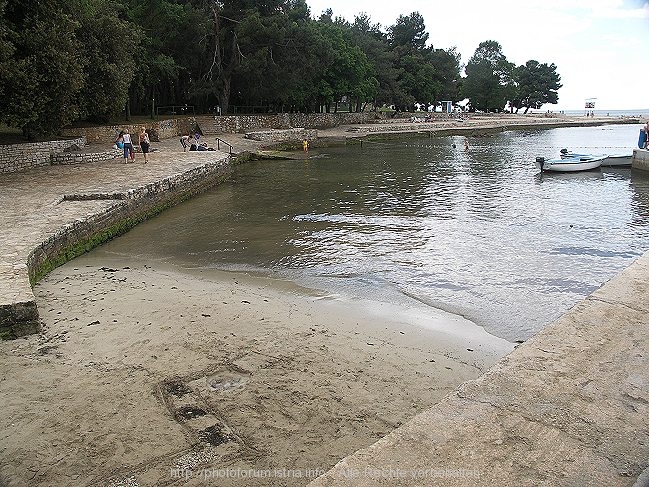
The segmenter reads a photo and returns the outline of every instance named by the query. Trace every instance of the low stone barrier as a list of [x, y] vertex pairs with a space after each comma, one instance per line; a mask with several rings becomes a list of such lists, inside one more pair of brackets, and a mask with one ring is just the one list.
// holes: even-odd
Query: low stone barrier
[[[314, 129], [323, 129], [337, 127], [341, 125], [372, 123], [384, 117], [379, 112], [361, 112], [359, 113], [313, 113], [309, 114], [297, 113], [282, 113], [262, 115], [228, 115], [212, 117], [213, 121], [211, 124], [217, 132], [226, 133], [237, 133], [267, 129], [289, 129], [299, 127]], [[201, 125], [202, 130], [209, 129], [204, 121]], [[203, 122], [206, 117], [202, 117]]]
[[112, 149], [108, 151], [87, 153], [77, 152], [67, 152], [51, 155], [51, 164], [71, 164], [94, 163], [121, 157], [123, 156], [123, 151], [120, 149]]
[[0, 173], [6, 173], [30, 169], [36, 167], [50, 165], [53, 155], [64, 153], [64, 151], [74, 146], [81, 148], [86, 146], [86, 138], [82, 136], [74, 138], [61, 140], [42, 142], [5, 145], [0, 145]]
[[112, 143], [117, 137], [120, 131], [127, 130], [132, 134], [138, 134], [143, 125], [146, 129], [150, 136], [151, 140], [155, 142], [173, 137], [185, 133], [189, 133], [196, 127], [196, 118], [192, 117], [186, 118], [168, 119], [157, 121], [150, 121], [138, 124], [118, 125], [111, 125], [87, 127], [82, 127], [66, 128], [61, 132], [65, 135], [76, 136], [83, 135], [89, 143]]
[[306, 139], [310, 141], [317, 139], [317, 130], [300, 128], [293, 128], [295, 129], [250, 132], [245, 134], [244, 138], [260, 141], [265, 141], [273, 143], [290, 142], [300, 142]]

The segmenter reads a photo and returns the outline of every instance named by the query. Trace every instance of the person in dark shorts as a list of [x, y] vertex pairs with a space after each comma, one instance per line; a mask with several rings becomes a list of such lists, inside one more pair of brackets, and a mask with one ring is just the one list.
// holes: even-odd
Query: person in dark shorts
[[148, 156], [150, 145], [150, 139], [145, 127], [141, 127], [139, 138], [139, 144], [144, 157], [144, 164], [148, 163]]

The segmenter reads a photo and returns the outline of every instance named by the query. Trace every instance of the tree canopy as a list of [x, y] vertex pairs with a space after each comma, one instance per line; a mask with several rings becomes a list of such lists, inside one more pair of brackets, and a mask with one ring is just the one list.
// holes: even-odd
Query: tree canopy
[[558, 89], [562, 87], [556, 65], [541, 64], [534, 60], [530, 60], [524, 65], [516, 67], [513, 63], [509, 62], [503, 53], [501, 45], [497, 41], [489, 40], [480, 44], [466, 66], [466, 77], [463, 81], [462, 95], [470, 99], [471, 108], [484, 111], [500, 111], [505, 109], [506, 105], [517, 111], [521, 108], [525, 108], [525, 113], [530, 108], [538, 109], [545, 104], [556, 104], [558, 100]]
[[507, 61], [497, 41], [483, 41], [467, 64], [465, 78], [457, 49], [435, 49], [430, 43], [424, 19], [418, 12], [400, 16], [391, 27], [373, 23], [367, 13], [360, 13], [351, 23], [326, 11], [314, 18], [305, 0], [67, 0], [22, 1], [0, 0], [0, 121], [23, 130], [26, 136], [53, 134], [75, 121], [109, 122], [132, 114], [154, 114], [155, 108], [167, 105], [193, 105], [197, 113], [210, 112], [219, 106], [222, 112], [337, 111], [344, 102], [346, 109], [358, 111], [386, 106], [405, 111], [467, 96], [475, 110], [501, 110], [508, 101], [512, 108], [538, 108], [545, 103], [556, 103], [561, 85], [555, 65], [530, 61], [518, 67]]

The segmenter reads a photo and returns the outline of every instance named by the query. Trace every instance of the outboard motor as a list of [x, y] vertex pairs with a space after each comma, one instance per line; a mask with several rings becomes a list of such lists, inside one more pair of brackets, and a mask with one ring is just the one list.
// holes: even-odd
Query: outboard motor
[[543, 171], [543, 167], [545, 160], [545, 158], [543, 157], [536, 157], [536, 161], [537, 167], [541, 170], [539, 171]]

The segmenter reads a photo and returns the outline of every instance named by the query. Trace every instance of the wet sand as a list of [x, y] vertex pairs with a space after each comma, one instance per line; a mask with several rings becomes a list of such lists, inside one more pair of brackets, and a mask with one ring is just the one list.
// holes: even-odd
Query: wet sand
[[[304, 485], [356, 450], [364, 448], [438, 401], [464, 381], [475, 378], [514, 347], [460, 317], [432, 309], [393, 308], [381, 303], [346, 302], [266, 278], [216, 271], [189, 274], [173, 268], [88, 254], [53, 271], [34, 288], [44, 327], [42, 334], [0, 344], [0, 362], [2, 397], [0, 485], [143, 485]], [[205, 481], [204, 476], [230, 473], [230, 478]], [[265, 471], [269, 476], [250, 478]]]

